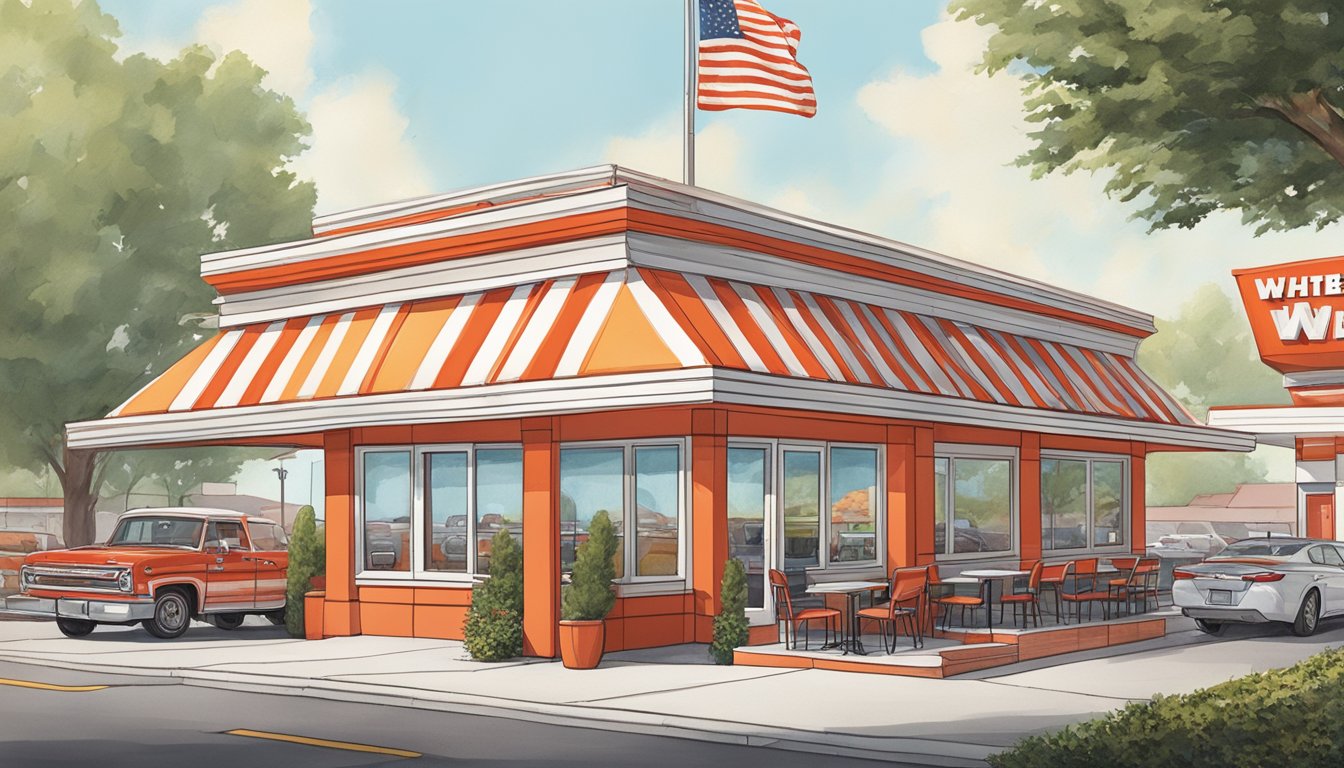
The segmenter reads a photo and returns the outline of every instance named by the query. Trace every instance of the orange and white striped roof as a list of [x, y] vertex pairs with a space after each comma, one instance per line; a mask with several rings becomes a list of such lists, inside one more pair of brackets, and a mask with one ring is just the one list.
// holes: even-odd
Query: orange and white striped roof
[[113, 412], [109, 417], [195, 411], [398, 392], [451, 389], [502, 383], [711, 366], [759, 373], [874, 386], [934, 396], [1179, 425], [1198, 423], [1124, 355], [1022, 336], [912, 312], [812, 293], [659, 270], [633, 268], [539, 281], [486, 291], [231, 328], [209, 339]]

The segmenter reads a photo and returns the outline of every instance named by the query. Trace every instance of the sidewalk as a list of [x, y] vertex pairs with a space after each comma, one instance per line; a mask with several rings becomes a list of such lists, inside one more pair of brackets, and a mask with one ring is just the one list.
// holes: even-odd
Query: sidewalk
[[702, 645], [609, 654], [597, 671], [571, 671], [552, 661], [531, 659], [489, 665], [469, 660], [459, 643], [408, 638], [352, 637], [311, 642], [291, 639], [279, 629], [250, 623], [231, 633], [198, 623], [178, 641], [157, 641], [138, 629], [106, 627], [79, 641], [62, 637], [52, 623], [0, 621], [0, 660], [95, 672], [169, 677], [181, 684], [392, 705], [861, 757], [926, 765], [972, 766], [1026, 734], [1051, 730], [1157, 694], [1185, 692], [1255, 671], [1288, 665], [1344, 640], [1344, 626], [1328, 624], [1320, 635], [1305, 641], [1275, 630], [1235, 628], [1217, 642], [1192, 630], [1175, 631], [1161, 639], [1111, 649], [1056, 657], [944, 680], [854, 674], [825, 671], [713, 666]]

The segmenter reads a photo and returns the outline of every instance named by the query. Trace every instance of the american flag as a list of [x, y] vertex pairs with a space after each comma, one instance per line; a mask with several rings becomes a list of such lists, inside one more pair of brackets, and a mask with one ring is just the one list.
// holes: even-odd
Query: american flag
[[816, 100], [809, 71], [795, 59], [801, 32], [792, 21], [769, 14], [754, 0], [699, 0], [700, 38], [698, 52], [698, 76], [697, 105], [704, 110], [721, 110], [739, 108], [780, 111], [810, 117], [816, 113]]

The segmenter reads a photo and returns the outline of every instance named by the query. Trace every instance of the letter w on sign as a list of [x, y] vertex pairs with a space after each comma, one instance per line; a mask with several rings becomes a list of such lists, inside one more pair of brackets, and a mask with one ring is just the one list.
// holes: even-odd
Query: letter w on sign
[[1286, 306], [1270, 312], [1281, 341], [1296, 341], [1304, 332], [1308, 340], [1323, 340], [1329, 328], [1332, 309], [1329, 305], [1314, 309], [1308, 302], [1297, 302], [1290, 308]]

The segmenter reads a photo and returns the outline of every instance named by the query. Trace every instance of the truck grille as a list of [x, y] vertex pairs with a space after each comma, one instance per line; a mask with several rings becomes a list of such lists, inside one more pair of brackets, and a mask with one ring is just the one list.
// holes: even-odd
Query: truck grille
[[25, 569], [28, 576], [28, 585], [33, 588], [68, 589], [87, 591], [95, 591], [120, 592], [117, 582], [121, 569], [62, 568], [29, 566]]

